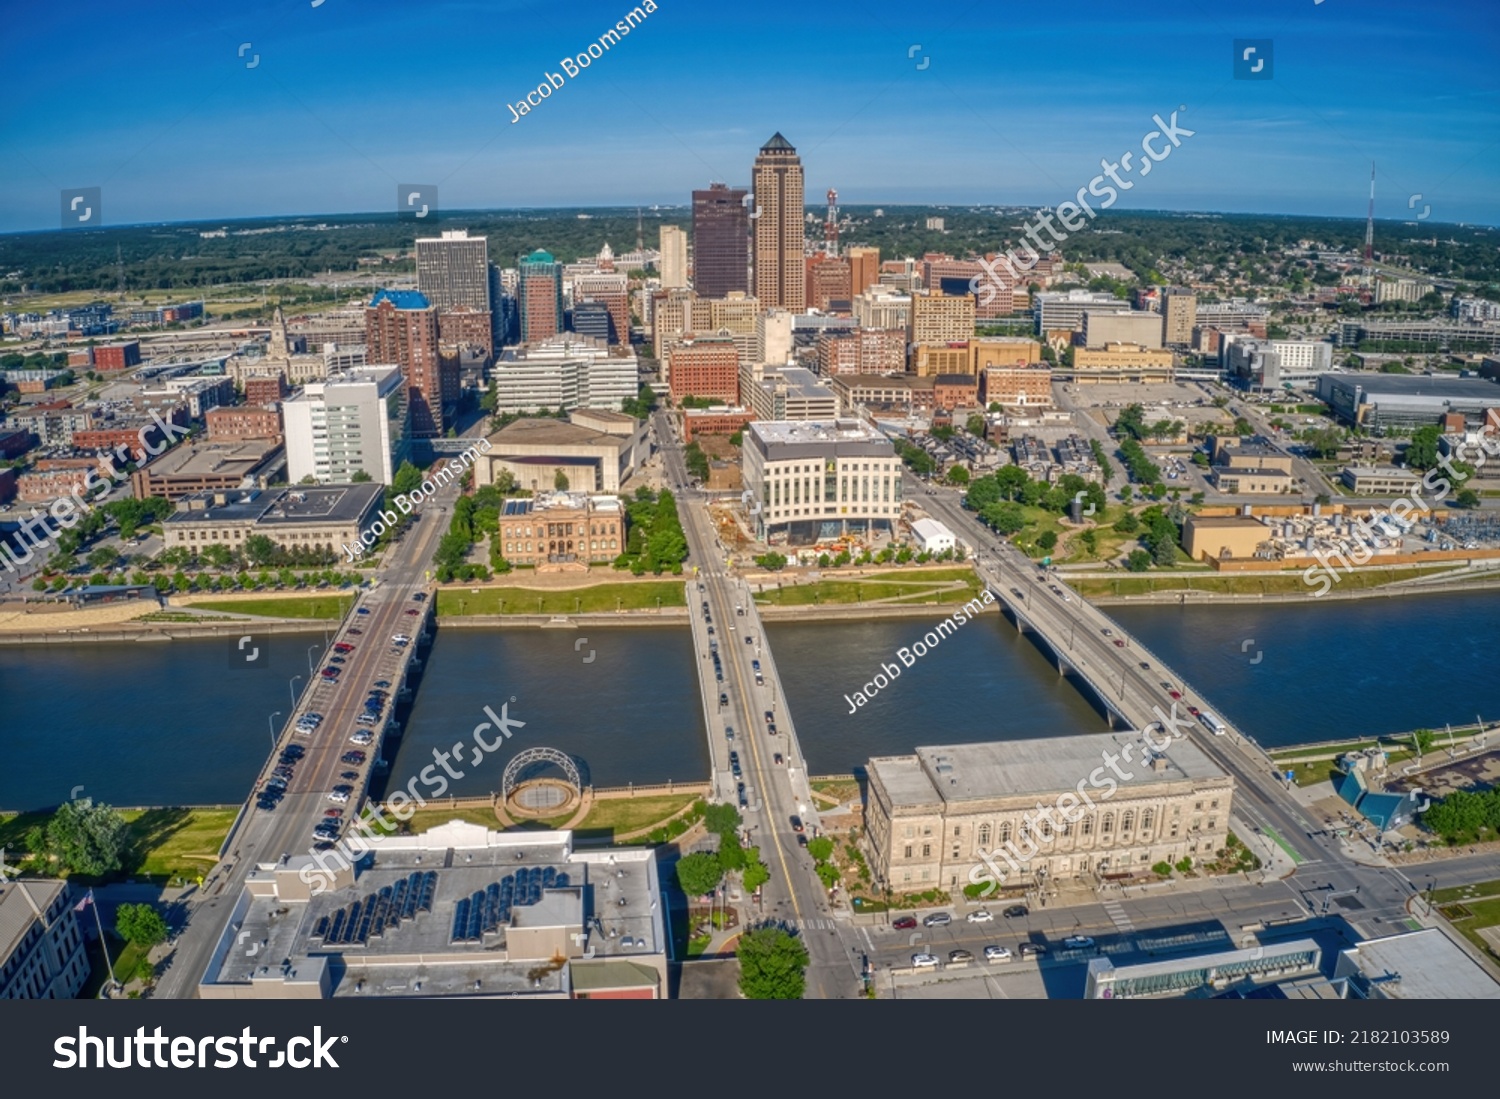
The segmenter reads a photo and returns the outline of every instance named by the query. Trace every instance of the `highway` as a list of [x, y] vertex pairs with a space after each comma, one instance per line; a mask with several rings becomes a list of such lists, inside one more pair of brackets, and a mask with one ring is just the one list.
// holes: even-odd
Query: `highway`
[[[431, 599], [417, 603], [412, 595], [427, 590], [426, 568], [446, 528], [457, 481], [419, 506], [404, 536], [388, 549], [377, 587], [363, 594], [340, 625], [334, 641], [353, 645], [337, 683], [326, 683], [320, 673], [300, 697], [297, 712], [315, 711], [325, 718], [311, 737], [296, 734], [291, 728], [296, 716], [289, 715], [279, 743], [258, 780], [225, 859], [187, 902], [186, 925], [155, 995], [165, 998], [193, 998], [207, 962], [240, 893], [247, 873], [258, 863], [273, 863], [285, 854], [308, 853], [315, 843], [313, 829], [329, 808], [343, 808], [346, 822], [354, 817], [368, 787], [372, 767], [380, 752], [380, 742], [362, 748], [367, 762], [353, 767], [339, 758], [354, 747], [348, 737], [367, 726], [357, 724], [370, 688], [380, 679], [392, 684], [384, 719], [390, 721], [409, 657], [433, 610]], [[267, 812], [256, 807], [255, 800], [283, 746], [296, 742], [306, 749], [279, 804]], [[356, 789], [348, 802], [336, 806], [327, 793], [344, 782]], [[390, 639], [400, 633], [414, 638], [406, 649], [396, 649]], [[268, 684], [268, 689], [280, 691], [280, 680]]]
[[[723, 737], [722, 723], [732, 724], [748, 793], [757, 795], [743, 814], [750, 844], [758, 846], [772, 877], [762, 889], [761, 913], [799, 931], [810, 953], [805, 998], [848, 998], [858, 994], [858, 971], [843, 941], [827, 895], [790, 821], [795, 815], [803, 821], [803, 836], [811, 835], [816, 824], [794, 727], [776, 680], [772, 656], [747, 586], [729, 574], [709, 521], [706, 497], [690, 489], [678, 494], [679, 510], [689, 548], [689, 564], [698, 566], [702, 591], [696, 604], [690, 599], [689, 612], [701, 615], [701, 602], [708, 602], [724, 670], [728, 706], [718, 711], [717, 728], [711, 717], [710, 737]], [[669, 415], [659, 411], [654, 418], [667, 486], [687, 486], [691, 482]], [[772, 709], [778, 729], [776, 737], [769, 735], [764, 713]], [[765, 684], [756, 684], [753, 663], [760, 660]], [[778, 751], [788, 763], [778, 766], [773, 762]], [[709, 682], [717, 702], [717, 681]], [[754, 640], [748, 646], [743, 639], [747, 631]]]

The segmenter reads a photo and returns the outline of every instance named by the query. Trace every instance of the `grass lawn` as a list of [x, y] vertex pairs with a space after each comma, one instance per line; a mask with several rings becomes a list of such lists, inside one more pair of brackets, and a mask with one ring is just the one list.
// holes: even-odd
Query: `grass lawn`
[[187, 604], [188, 608], [215, 610], [245, 615], [298, 619], [341, 619], [355, 599], [353, 595], [324, 595], [314, 596], [221, 601], [202, 599]]
[[439, 591], [437, 598], [438, 615], [550, 614], [599, 613], [623, 610], [657, 609], [658, 604], [664, 608], [686, 606], [684, 580], [667, 580], [626, 583], [602, 583], [589, 587], [567, 590], [537, 591], [518, 587], [480, 588], [476, 594], [471, 588], [461, 587]]
[[674, 794], [632, 798], [615, 798], [598, 800], [579, 826], [578, 831], [602, 838], [607, 834], [611, 837], [656, 825], [698, 800], [701, 794]]
[[910, 584], [919, 583], [935, 584], [960, 580], [966, 582], [976, 581], [976, 576], [971, 566], [965, 566], [942, 569], [920, 568], [875, 573], [864, 579], [879, 581], [897, 581]]
[[432, 808], [416, 810], [408, 822], [412, 832], [419, 834], [455, 819], [469, 823], [482, 825], [493, 830], [499, 830], [499, 822], [493, 810], [488, 807], [466, 807], [462, 808]]
[[[1493, 959], [1500, 959], [1500, 952], [1480, 934], [1480, 930], [1500, 925], [1500, 898], [1492, 898], [1478, 901], [1466, 900], [1454, 902], [1440, 909], [1445, 918], [1479, 950]], [[1498, 883], [1485, 883], [1492, 886]]]
[[[851, 604], [886, 599], [908, 603], [936, 602], [943, 603], [963, 603], [975, 597], [982, 584], [971, 570], [949, 570], [957, 575], [940, 578], [916, 575], [902, 577], [900, 582], [867, 578], [856, 580], [826, 580], [808, 584], [789, 585], [780, 589], [768, 590], [755, 596], [757, 603], [762, 605], [795, 606], [831, 604]], [[963, 585], [955, 586], [955, 580]]]
[[[1208, 572], [1198, 575], [1125, 574], [1118, 577], [1080, 577], [1070, 579], [1070, 585], [1087, 597], [1149, 594], [1154, 592], [1197, 591], [1230, 594], [1307, 594], [1313, 590], [1302, 577], [1302, 569], [1265, 574], [1220, 574]], [[1453, 571], [1451, 564], [1398, 569], [1387, 568], [1341, 572], [1342, 580], [1332, 589], [1347, 591], [1371, 589], [1396, 581]]]
[[[218, 851], [238, 811], [238, 807], [201, 807], [121, 810], [121, 816], [125, 819], [130, 853], [123, 868], [126, 874], [159, 877], [185, 876], [194, 879], [216, 864]], [[26, 850], [25, 834], [32, 827], [45, 825], [51, 816], [51, 810], [0, 816], [0, 846], [15, 852]]]
[[841, 803], [847, 801], [857, 801], [861, 795], [858, 781], [852, 779], [838, 780], [813, 782], [811, 786], [814, 793], [830, 798], [834, 803]]
[[1500, 897], [1500, 881], [1488, 881], [1447, 888], [1433, 891], [1431, 898], [1434, 904], [1441, 905], [1493, 897]]

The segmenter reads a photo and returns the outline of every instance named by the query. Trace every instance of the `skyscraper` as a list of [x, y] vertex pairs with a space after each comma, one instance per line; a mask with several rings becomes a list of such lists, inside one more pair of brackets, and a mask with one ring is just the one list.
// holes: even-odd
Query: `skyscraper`
[[562, 332], [564, 318], [562, 284], [562, 267], [550, 253], [539, 249], [519, 262], [519, 276], [520, 339], [523, 343], [533, 343]]
[[1169, 346], [1185, 347], [1191, 344], [1193, 329], [1196, 323], [1196, 295], [1190, 288], [1174, 287], [1162, 290], [1161, 305], [1163, 331], [1162, 335], [1163, 343]]
[[778, 131], [761, 149], [754, 162], [752, 180], [756, 208], [754, 256], [755, 295], [763, 306], [784, 308], [800, 313], [805, 308], [804, 229], [804, 185], [802, 165], [794, 147]]
[[851, 295], [859, 295], [870, 287], [879, 284], [880, 252], [876, 247], [855, 246], [846, 249], [846, 256], [851, 268]]
[[443, 433], [445, 395], [439, 349], [439, 329], [437, 311], [419, 291], [378, 290], [365, 310], [367, 361], [372, 365], [396, 364], [400, 366], [408, 388], [408, 398], [411, 411], [411, 430], [414, 437], [437, 437]]
[[693, 287], [701, 298], [723, 298], [733, 291], [748, 292], [748, 237], [749, 213], [744, 205], [746, 190], [729, 187], [722, 183], [711, 183], [709, 190], [696, 190], [692, 193], [694, 266]]
[[687, 236], [679, 226], [663, 225], [660, 231], [661, 266], [660, 271], [661, 285], [663, 289], [685, 288], [688, 284], [687, 275]]
[[418, 288], [431, 304], [440, 310], [463, 307], [487, 314], [491, 309], [488, 276], [487, 238], [483, 237], [469, 237], [466, 230], [443, 231], [439, 238], [417, 238], [416, 245]]

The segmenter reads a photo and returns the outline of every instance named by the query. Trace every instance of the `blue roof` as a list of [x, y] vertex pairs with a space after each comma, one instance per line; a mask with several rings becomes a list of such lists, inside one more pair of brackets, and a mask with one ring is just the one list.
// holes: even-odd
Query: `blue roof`
[[421, 292], [412, 290], [401, 290], [379, 289], [368, 305], [373, 308], [385, 301], [389, 301], [396, 309], [425, 309], [430, 307], [429, 301]]
[[1358, 808], [1362, 797], [1367, 793], [1367, 786], [1361, 772], [1357, 771], [1342, 772], [1337, 770], [1333, 775], [1332, 783], [1337, 794], [1352, 807]]
[[524, 259], [522, 262], [530, 264], [538, 263], [545, 264], [550, 264], [555, 262], [555, 258], [552, 254], [541, 249], [538, 249]]
[[1410, 796], [1405, 794], [1384, 794], [1368, 793], [1361, 799], [1358, 807], [1359, 811], [1377, 827], [1383, 831], [1400, 823], [1410, 815]]

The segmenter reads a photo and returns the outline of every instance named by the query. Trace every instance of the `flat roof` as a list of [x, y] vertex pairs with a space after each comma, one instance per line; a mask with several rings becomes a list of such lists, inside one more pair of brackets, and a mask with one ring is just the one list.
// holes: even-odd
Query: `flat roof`
[[[372, 482], [355, 484], [300, 485], [277, 490], [239, 489], [202, 492], [184, 498], [188, 505], [167, 516], [167, 523], [257, 521], [268, 526], [291, 525], [314, 522], [358, 522], [384, 494], [384, 486]], [[226, 501], [221, 504], [213, 502], [221, 495]], [[192, 504], [201, 501], [204, 506], [193, 509]]]
[[1412, 396], [1493, 398], [1500, 403], [1500, 386], [1486, 379], [1475, 377], [1466, 378], [1413, 375], [1361, 374], [1325, 374], [1326, 384], [1332, 387], [1351, 391], [1357, 386], [1362, 388], [1366, 396], [1378, 397], [1382, 395]]
[[[1115, 753], [1127, 778], [1114, 774], [1120, 787], [1144, 787], [1167, 782], [1221, 779], [1226, 774], [1189, 740], [1173, 740], [1166, 753], [1155, 753], [1136, 731], [1116, 732], [917, 748], [914, 756], [885, 758], [870, 761], [896, 804], [924, 805], [1050, 794], [1073, 789], [1102, 763], [1105, 753]], [[1165, 761], [1158, 771], [1144, 761], [1154, 759]]]
[[246, 439], [220, 442], [196, 442], [170, 449], [146, 465], [144, 469], [149, 477], [246, 476], [281, 450], [281, 443], [268, 439]]
[[1356, 969], [1367, 979], [1376, 983], [1383, 994], [1394, 999], [1500, 999], [1500, 984], [1438, 928], [1428, 928], [1362, 942], [1341, 952], [1341, 970], [1345, 964]]
[[1262, 528], [1267, 526], [1261, 519], [1250, 516], [1212, 516], [1190, 515], [1187, 519], [1188, 523], [1196, 528], [1211, 529], [1226, 529], [1255, 527]]
[[488, 438], [494, 446], [598, 446], [618, 450], [630, 444], [629, 438], [609, 434], [578, 425], [549, 418], [527, 417], [515, 420]]

